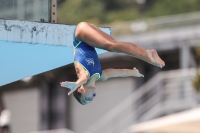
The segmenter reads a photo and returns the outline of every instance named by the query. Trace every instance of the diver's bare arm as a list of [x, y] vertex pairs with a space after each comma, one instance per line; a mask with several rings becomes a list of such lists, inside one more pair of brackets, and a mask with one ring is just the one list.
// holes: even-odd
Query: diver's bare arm
[[76, 84], [77, 88], [82, 85], [86, 83], [88, 79], [89, 74], [88, 73], [85, 69], [80, 63], [76, 62], [74, 62], [74, 64], [76, 72], [78, 79], [76, 82], [73, 83]]
[[84, 75], [82, 76], [75, 82], [78, 86], [78, 87], [86, 83], [88, 79], [87, 76]]
[[71, 89], [75, 87], [77, 87], [77, 88], [82, 85], [86, 83], [87, 81], [87, 77], [85, 76], [83, 76], [79, 78], [76, 82], [72, 82], [66, 81], [60, 83], [61, 86], [64, 87]]
[[86, 83], [87, 81], [87, 76], [83, 76], [85, 75], [81, 76], [80, 76], [78, 80], [75, 82], [67, 82], [69, 81], [62, 82], [60, 83], [62, 87], [69, 88], [70, 90], [71, 91], [67, 94], [69, 95], [75, 91], [78, 87]]
[[144, 77], [143, 75], [139, 73], [139, 71], [135, 68], [131, 69], [107, 69], [103, 70], [101, 78], [98, 80], [104, 81], [110, 78], [117, 77], [127, 77], [131, 76], [138, 77]]

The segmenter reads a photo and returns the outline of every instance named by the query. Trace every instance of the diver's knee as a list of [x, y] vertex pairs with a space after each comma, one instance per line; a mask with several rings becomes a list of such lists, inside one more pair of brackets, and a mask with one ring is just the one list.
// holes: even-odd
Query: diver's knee
[[82, 33], [88, 29], [89, 24], [86, 22], [80, 22], [76, 27], [75, 35], [78, 39]]
[[85, 30], [88, 26], [89, 24], [86, 22], [81, 22], [77, 25], [76, 30], [76, 31], [80, 31]]

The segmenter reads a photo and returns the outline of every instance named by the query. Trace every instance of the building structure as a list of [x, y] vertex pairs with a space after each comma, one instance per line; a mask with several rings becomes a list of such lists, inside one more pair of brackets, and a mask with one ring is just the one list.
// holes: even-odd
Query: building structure
[[[118, 40], [129, 41], [133, 42], [147, 49], [152, 48], [156, 49], [161, 57], [166, 62], [166, 66], [162, 69], [153, 66], [134, 58], [123, 54], [113, 53], [107, 53], [100, 55], [100, 58], [103, 69], [110, 68], [130, 68], [136, 67], [146, 76], [143, 78], [115, 78], [102, 83], [98, 81], [97, 85], [98, 91], [97, 96], [91, 104], [84, 106], [80, 105], [72, 96], [67, 96], [68, 90], [60, 87], [59, 82], [67, 80], [74, 81], [77, 79], [73, 65], [71, 64], [34, 76], [27, 80], [21, 80], [1, 87], [1, 96], [4, 109], [9, 109], [12, 115], [10, 125], [10, 129], [13, 133], [38, 131], [68, 128], [78, 133], [95, 132], [102, 132], [102, 128], [107, 132], [126, 132], [128, 128], [131, 124], [142, 122], [173, 113], [189, 109], [197, 106], [200, 101], [190, 98], [195, 95], [192, 86], [189, 81], [192, 76], [194, 76], [194, 72], [187, 72], [185, 76], [180, 74], [179, 69], [197, 68], [197, 57], [194, 48], [199, 45], [200, 39], [199, 12], [196, 13], [186, 14], [143, 20], [127, 22], [115, 25], [111, 25], [114, 37]], [[176, 107], [172, 103], [164, 105], [160, 104], [161, 98], [167, 95], [176, 99], [178, 104], [184, 105]], [[190, 100], [189, 103], [193, 100], [192, 104], [182, 104], [181, 99]], [[26, 12], [23, 16], [19, 10], [19, 19], [26, 19]], [[151, 112], [155, 111], [155, 105], [158, 109], [165, 107], [166, 110], [157, 110], [156, 115]], [[133, 96], [127, 97], [131, 93], [138, 94], [136, 102]], [[168, 88], [176, 90], [176, 92], [171, 91], [167, 93]], [[186, 89], [182, 86], [182, 82], [186, 83]], [[125, 112], [126, 107], [130, 107], [129, 112]], [[173, 78], [173, 73], [176, 73], [176, 78]], [[41, 18], [33, 17], [37, 21]], [[134, 106], [140, 108], [136, 111]], [[163, 94], [163, 87], [166, 93]], [[156, 95], [156, 99], [151, 99]], [[27, 17], [33, 16], [29, 14]], [[184, 95], [187, 93], [192, 95]], [[124, 125], [122, 120], [126, 122]], [[13, 12], [16, 10], [13, 7]], [[128, 119], [128, 121], [123, 119], [122, 118]], [[170, 69], [174, 71], [169, 72]]]

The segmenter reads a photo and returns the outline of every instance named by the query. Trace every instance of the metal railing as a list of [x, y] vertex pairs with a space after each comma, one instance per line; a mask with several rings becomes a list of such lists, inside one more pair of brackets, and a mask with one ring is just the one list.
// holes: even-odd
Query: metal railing
[[89, 127], [87, 132], [92, 133], [125, 133], [130, 125], [155, 118], [172, 113], [185, 110], [197, 106], [196, 94], [192, 86], [191, 80], [196, 73], [196, 69], [184, 69], [180, 70], [174, 70], [170, 71], [160, 72], [147, 82], [136, 90], [120, 103], [92, 125]]
[[136, 33], [152, 31], [169, 28], [185, 27], [186, 26], [199, 25], [200, 23], [200, 12], [192, 12], [190, 13], [186, 13], [173, 15], [157, 17], [153, 18], [146, 18], [137, 20], [122, 22], [112, 24], [108, 24], [105, 26], [109, 26], [112, 27], [112, 32], [114, 36], [119, 35], [125, 34]]

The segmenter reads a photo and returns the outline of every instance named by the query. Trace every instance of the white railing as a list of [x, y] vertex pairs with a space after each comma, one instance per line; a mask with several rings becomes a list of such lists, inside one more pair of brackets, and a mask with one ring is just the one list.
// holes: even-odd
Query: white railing
[[191, 13], [176, 14], [174, 15], [164, 16], [152, 18], [147, 18], [131, 21], [121, 22], [113, 24], [109, 24], [105, 25], [108, 26], [112, 27], [112, 29], [113, 35], [117, 35], [134, 33], [152, 31], [160, 29], [171, 28], [184, 27], [190, 25], [188, 26], [195, 25], [199, 25], [200, 19], [200, 12], [193, 12]]
[[152, 119], [160, 116], [165, 114], [169, 114], [173, 112], [180, 111], [195, 107], [197, 104], [195, 93], [191, 83], [191, 79], [196, 73], [196, 69], [184, 69], [180, 70], [176, 70], [163, 72], [160, 72], [147, 82], [136, 90], [120, 103], [92, 125], [88, 129], [87, 133], [125, 133], [127, 128], [132, 124]]

